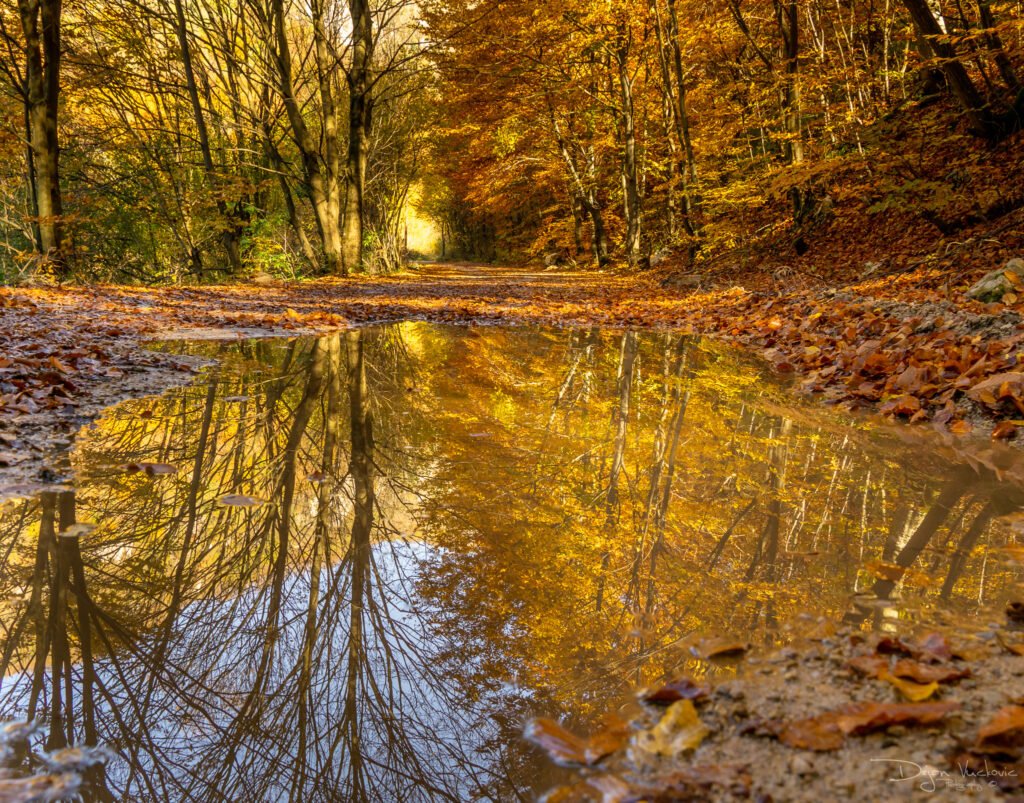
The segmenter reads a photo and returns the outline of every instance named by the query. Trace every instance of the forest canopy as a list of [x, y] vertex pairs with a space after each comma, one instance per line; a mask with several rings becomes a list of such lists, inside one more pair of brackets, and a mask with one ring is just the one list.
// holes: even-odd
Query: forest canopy
[[[283, 278], [398, 270], [410, 257], [429, 256], [603, 266], [619, 261], [640, 268], [673, 252], [691, 266], [757, 243], [802, 254], [851, 197], [870, 215], [909, 207], [941, 231], [1021, 200], [971, 187], [973, 169], [1022, 124], [1020, 2], [902, 0], [627, 0], [616, 2], [497, 0], [247, 0], [235, 4], [212, 0], [17, 0], [0, 4], [3, 67], [0, 279], [10, 282], [38, 276], [147, 282], [206, 281], [264, 273]], [[941, 162], [947, 152], [974, 159], [956, 175], [932, 175], [923, 152]], [[920, 136], [909, 143], [904, 125], [913, 114]]]

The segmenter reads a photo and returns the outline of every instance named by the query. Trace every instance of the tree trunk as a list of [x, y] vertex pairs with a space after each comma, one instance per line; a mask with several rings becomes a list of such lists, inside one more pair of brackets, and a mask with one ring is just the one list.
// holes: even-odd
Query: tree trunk
[[349, 137], [347, 161], [347, 176], [342, 247], [343, 272], [361, 271], [363, 267], [364, 190], [366, 170], [368, 137], [371, 120], [371, 65], [373, 53], [373, 28], [368, 0], [350, 0], [349, 5], [353, 26], [352, 52], [353, 56], [352, 65], [348, 73], [349, 97]]
[[622, 176], [624, 199], [624, 215], [626, 222], [626, 232], [624, 244], [625, 255], [630, 265], [637, 265], [641, 257], [641, 195], [637, 154], [632, 79], [629, 73], [628, 55], [629, 55], [628, 33], [624, 32], [619, 34], [622, 41], [616, 55], [620, 102], [620, 120], [623, 150], [622, 167]]
[[60, 82], [61, 36], [61, 0], [19, 0], [18, 6], [25, 43], [26, 77], [26, 104], [28, 115], [35, 197], [39, 236], [38, 251], [62, 276], [66, 273], [66, 259], [63, 250], [63, 211], [59, 172], [59, 149], [57, 123]]
[[[295, 95], [290, 48], [288, 40], [283, 0], [271, 0], [270, 8], [271, 18], [264, 20], [265, 27], [275, 46], [273, 56], [280, 90], [295, 143], [301, 155], [303, 170], [321, 241], [324, 258], [323, 263], [325, 271], [330, 274], [342, 273], [341, 238], [341, 208], [338, 176], [339, 172], [333, 135], [325, 136], [324, 153], [320, 152], [303, 116], [303, 109]], [[334, 68], [334, 59], [319, 58], [325, 51], [324, 38], [326, 34], [320, 18], [320, 3], [314, 3], [314, 37], [317, 41], [318, 58], [317, 62], [321, 91], [321, 111], [325, 133], [336, 131], [336, 115], [330, 88], [330, 78]]]
[[213, 161], [208, 130], [200, 99], [192, 61], [186, 20], [182, 0], [174, 0], [176, 29], [181, 55], [187, 93], [190, 99], [205, 172], [211, 189], [216, 195], [215, 202], [224, 228], [221, 237], [225, 250], [229, 270], [234, 274], [240, 273], [242, 267], [240, 251], [240, 233], [235, 216], [230, 213], [222, 196]]
[[905, 5], [917, 29], [940, 61], [950, 87], [968, 119], [971, 129], [979, 135], [991, 137], [996, 133], [996, 127], [992, 116], [987, 109], [984, 101], [961, 62], [957, 60], [955, 50], [943, 37], [943, 32], [931, 11], [926, 0], [904, 0]]

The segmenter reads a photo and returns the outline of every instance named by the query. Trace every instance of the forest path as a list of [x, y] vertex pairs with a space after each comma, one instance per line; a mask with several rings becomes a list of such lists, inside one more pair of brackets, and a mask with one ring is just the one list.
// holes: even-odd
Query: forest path
[[[186, 287], [91, 286], [0, 288], [0, 489], [6, 475], [23, 476], [17, 467], [66, 440], [79, 426], [121, 398], [155, 392], [187, 380], [193, 368], [175, 357], [146, 350], [147, 340], [314, 335], [359, 326], [411, 320], [468, 325], [491, 324], [665, 329], [718, 337], [764, 358], [777, 372], [798, 377], [802, 387], [834, 403], [873, 407], [892, 417], [915, 420], [932, 419], [961, 433], [984, 423], [979, 412], [1017, 420], [1024, 405], [1024, 378], [1018, 354], [1024, 353], [1024, 321], [1016, 306], [967, 301], [963, 276], [927, 269], [874, 278], [835, 291], [805, 276], [763, 274], [721, 275], [687, 290], [663, 289], [654, 272], [635, 274], [447, 263], [416, 265], [400, 275]], [[1011, 373], [1011, 384], [997, 383], [999, 398], [975, 388], [989, 377]], [[1002, 436], [1016, 432], [1016, 424], [1003, 424]]]

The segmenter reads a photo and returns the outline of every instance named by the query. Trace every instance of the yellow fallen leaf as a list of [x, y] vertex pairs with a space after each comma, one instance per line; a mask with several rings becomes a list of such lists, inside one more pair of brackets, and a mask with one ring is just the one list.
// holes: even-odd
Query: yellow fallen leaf
[[885, 672], [879, 675], [880, 678], [890, 683], [897, 688], [904, 698], [911, 702], [921, 702], [931, 697], [938, 689], [938, 682], [932, 682], [923, 684], [895, 676], [886, 670]]
[[710, 732], [700, 719], [692, 702], [684, 699], [673, 703], [654, 727], [647, 731], [634, 735], [634, 746], [647, 753], [663, 756], [677, 756], [695, 750], [703, 741]]

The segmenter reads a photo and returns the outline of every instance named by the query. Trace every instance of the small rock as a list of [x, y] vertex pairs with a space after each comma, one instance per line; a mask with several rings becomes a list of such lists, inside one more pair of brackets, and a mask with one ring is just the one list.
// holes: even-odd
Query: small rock
[[661, 283], [662, 287], [674, 289], [694, 289], [700, 287], [703, 280], [702, 276], [698, 274], [674, 274], [663, 279]]
[[649, 262], [651, 267], [657, 267], [667, 261], [671, 254], [671, 251], [667, 248], [662, 248], [651, 255]]
[[789, 763], [789, 768], [791, 772], [797, 775], [807, 775], [814, 772], [813, 764], [807, 757], [801, 754], [798, 754], [793, 756]]
[[[987, 274], [967, 291], [966, 297], [984, 302], [999, 302], [1003, 296], [1024, 282], [1024, 259], [1010, 259], [1005, 267], [998, 269]], [[1019, 277], [1019, 281], [1015, 283], [1006, 277], [1007, 272]]]

